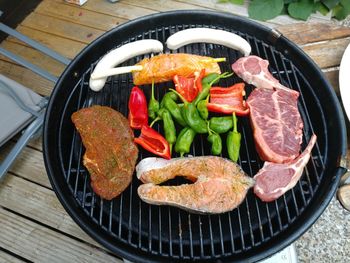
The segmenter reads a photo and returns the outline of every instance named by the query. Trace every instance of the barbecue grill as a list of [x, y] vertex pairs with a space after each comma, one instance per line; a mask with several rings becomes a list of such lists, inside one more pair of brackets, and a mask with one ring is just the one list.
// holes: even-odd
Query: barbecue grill
[[[304, 233], [316, 220], [327, 206], [334, 194], [343, 171], [338, 162], [346, 153], [346, 133], [342, 111], [332, 88], [316, 65], [294, 44], [277, 32], [246, 19], [223, 13], [192, 11], [168, 12], [144, 17], [124, 24], [106, 33], [83, 50], [68, 66], [57, 83], [49, 102], [44, 125], [44, 159], [50, 181], [59, 199], [72, 218], [91, 236], [117, 255], [135, 262], [180, 262], [192, 260], [203, 262], [241, 261], [252, 262], [265, 258], [287, 246]], [[316, 134], [318, 138], [310, 160], [301, 179], [294, 188], [276, 201], [268, 203], [262, 202], [250, 191], [242, 204], [233, 211], [218, 215], [197, 215], [173, 207], [148, 205], [138, 198], [137, 189], [140, 184], [135, 175], [131, 185], [118, 197], [110, 201], [104, 200], [94, 194], [90, 185], [89, 174], [82, 163], [84, 151], [81, 140], [70, 119], [71, 114], [81, 108], [96, 104], [110, 106], [127, 116], [127, 104], [133, 82], [130, 74], [110, 77], [102, 91], [94, 93], [89, 87], [90, 75], [99, 60], [111, 50], [127, 43], [142, 39], [157, 39], [164, 43], [171, 34], [191, 27], [204, 27], [220, 29], [236, 33], [246, 39], [251, 45], [253, 54], [269, 60], [271, 73], [283, 84], [300, 92], [298, 107], [304, 123], [302, 149], [304, 149], [312, 134]], [[239, 118], [239, 129], [243, 136], [239, 164], [249, 176], [254, 176], [263, 164], [256, 153], [252, 132], [248, 118]], [[222, 71], [232, 71], [230, 65], [242, 55], [238, 52], [219, 45], [201, 43], [188, 45], [175, 51], [164, 49], [164, 53], [183, 52], [215, 57], [226, 57], [228, 62], [220, 64]], [[211, 155], [205, 136], [197, 135], [190, 153], [195, 156]], [[160, 99], [171, 83], [156, 84], [156, 95]], [[228, 86], [241, 81], [238, 76], [220, 82], [220, 86]], [[128, 60], [123, 65], [133, 65], [147, 55]], [[138, 161], [151, 155], [141, 149]], [[150, 96], [150, 86], [142, 86], [148, 99]], [[247, 85], [246, 90], [248, 96], [254, 87]], [[175, 185], [183, 182], [175, 179]], [[161, 126], [156, 126], [162, 133]], [[228, 157], [225, 151], [222, 156]]]

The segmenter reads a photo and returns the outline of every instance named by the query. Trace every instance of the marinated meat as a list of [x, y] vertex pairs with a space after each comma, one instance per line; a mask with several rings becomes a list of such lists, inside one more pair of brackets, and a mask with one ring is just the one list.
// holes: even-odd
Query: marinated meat
[[255, 89], [249, 96], [247, 100], [247, 104], [250, 110], [250, 119], [253, 129], [254, 139], [257, 151], [262, 160], [278, 163], [284, 163], [289, 162], [296, 158], [299, 154], [302, 141], [302, 132], [303, 124], [297, 106], [297, 97], [287, 91], [279, 89], [277, 90], [259, 89]]
[[72, 120], [82, 139], [83, 144], [86, 149], [83, 159], [83, 163], [90, 173], [91, 185], [95, 193], [105, 199], [109, 200], [117, 196], [126, 189], [131, 182], [133, 173], [138, 155], [138, 149], [133, 141], [133, 132], [129, 126], [128, 121], [122, 114], [108, 107], [102, 106], [93, 106], [91, 107], [82, 109], [72, 114]]
[[293, 94], [293, 96], [298, 96], [298, 92], [288, 88], [279, 83], [279, 81], [273, 77], [271, 73], [268, 71], [269, 61], [261, 58], [257, 56], [251, 55], [252, 56], [243, 57], [237, 60], [232, 66], [233, 71], [248, 84], [252, 84], [258, 88], [271, 89], [281, 89], [289, 92]]
[[265, 162], [264, 165], [254, 177], [256, 181], [254, 188], [254, 192], [262, 201], [269, 202], [275, 200], [281, 196], [286, 192], [295, 186], [302, 174], [304, 168], [310, 159], [311, 151], [317, 139], [316, 135], [313, 135], [307, 147], [299, 157], [292, 162], [287, 164], [278, 164], [269, 162]]
[[[192, 212], [201, 213], [221, 213], [230, 211], [238, 206], [244, 199], [248, 191], [254, 184], [254, 180], [245, 174], [237, 164], [221, 157], [207, 156], [201, 157], [177, 158], [169, 160], [158, 158], [146, 158], [139, 163], [136, 168], [138, 178], [145, 183], [138, 188], [138, 193], [141, 199], [148, 203], [158, 205], [169, 205], [178, 207]], [[195, 182], [192, 184], [184, 184], [177, 186], [162, 186], [156, 185], [176, 177], [181, 176], [186, 177]]]
[[151, 84], [153, 80], [156, 83], [168, 81], [172, 80], [175, 75], [179, 75], [185, 77], [194, 77], [194, 72], [199, 72], [203, 69], [205, 69], [205, 74], [214, 73], [221, 74], [220, 68], [217, 62], [213, 61], [213, 59], [209, 57], [182, 53], [176, 54], [163, 54], [155, 56], [150, 58], [146, 58], [136, 64], [143, 66], [143, 70], [133, 72], [133, 81], [135, 85]]

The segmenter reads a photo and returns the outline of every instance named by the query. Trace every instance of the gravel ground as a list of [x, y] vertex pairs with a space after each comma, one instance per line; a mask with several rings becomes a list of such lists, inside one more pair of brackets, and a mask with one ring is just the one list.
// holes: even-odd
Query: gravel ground
[[294, 243], [296, 247], [299, 262], [337, 263], [350, 262], [350, 212], [344, 209], [334, 196], [330, 204], [314, 225], [300, 238]]

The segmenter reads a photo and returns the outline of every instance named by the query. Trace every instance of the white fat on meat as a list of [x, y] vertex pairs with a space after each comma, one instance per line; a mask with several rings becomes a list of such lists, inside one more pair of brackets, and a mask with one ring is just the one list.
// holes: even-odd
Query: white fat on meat
[[265, 162], [264, 165], [254, 177], [256, 181], [254, 188], [254, 192], [262, 201], [269, 202], [275, 200], [281, 196], [286, 192], [295, 186], [298, 181], [302, 175], [304, 168], [309, 161], [311, 154], [312, 148], [314, 147], [317, 137], [315, 134], [313, 134], [308, 145], [304, 151], [293, 161], [289, 163], [281, 164], [274, 163], [270, 162]]

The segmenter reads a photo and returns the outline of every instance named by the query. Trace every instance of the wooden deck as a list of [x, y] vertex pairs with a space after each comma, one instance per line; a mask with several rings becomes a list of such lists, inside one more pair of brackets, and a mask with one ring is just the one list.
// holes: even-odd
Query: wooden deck
[[[71, 218], [64, 210], [52, 189], [47, 177], [43, 162], [41, 138], [26, 147], [0, 186], [0, 221], [1, 225], [0, 238], [0, 262], [21, 262], [25, 261], [42, 262], [118, 262], [119, 259], [93, 240], [75, 224]], [[88, 44], [106, 31], [132, 19], [149, 14], [170, 10], [189, 9], [206, 9], [224, 11], [247, 16], [246, 9], [228, 4], [219, 4], [215, 1], [206, 0], [172, 1], [134, 0], [122, 1], [112, 4], [106, 0], [90, 0], [81, 7], [65, 3], [61, 0], [45, 0], [17, 27], [18, 31], [40, 42], [68, 58], [72, 59]], [[300, 46], [323, 70], [338, 94], [338, 75], [340, 60], [345, 48], [350, 42], [350, 28], [338, 26], [326, 18], [315, 16], [306, 23], [302, 23], [284, 16], [264, 24], [274, 27]], [[0, 72], [44, 96], [49, 96], [53, 88], [54, 84], [4, 57], [0, 56]], [[8, 37], [0, 46], [23, 57], [34, 64], [46, 69], [55, 76], [59, 76], [64, 69], [63, 65], [33, 49], [12, 37]], [[0, 158], [4, 157], [16, 140], [12, 140], [3, 147], [0, 152]], [[341, 224], [350, 224], [349, 220]], [[350, 250], [349, 245], [343, 249]], [[331, 236], [336, 240], [339, 236]]]

